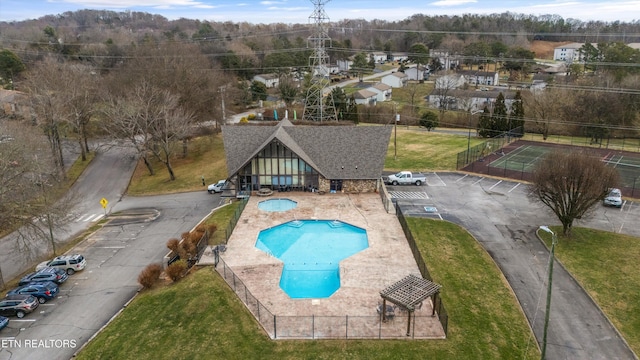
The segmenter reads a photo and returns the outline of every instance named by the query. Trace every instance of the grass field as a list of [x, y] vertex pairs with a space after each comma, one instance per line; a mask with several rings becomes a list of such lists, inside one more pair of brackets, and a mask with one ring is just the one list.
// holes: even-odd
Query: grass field
[[175, 284], [144, 292], [134, 301], [99, 335], [81, 352], [77, 359], [121, 359], [126, 358], [149, 359], [347, 359], [535, 359], [541, 356], [526, 320], [504, 278], [490, 257], [466, 231], [453, 224], [425, 219], [407, 219], [435, 281], [443, 286], [442, 296], [449, 315], [449, 337], [445, 340], [336, 340], [306, 341], [292, 340], [272, 341], [265, 335], [260, 326], [224, 281], [209, 268], [204, 268]]
[[[158, 358], [182, 358], [205, 359], [216, 357], [233, 359], [258, 358], [296, 359], [301, 358], [326, 359], [342, 358], [357, 359], [421, 359], [427, 357], [446, 359], [498, 359], [511, 358], [526, 359], [540, 357], [530, 330], [522, 328], [523, 317], [509, 293], [505, 293], [504, 279], [477, 242], [462, 230], [448, 223], [409, 219], [418, 239], [423, 256], [435, 281], [444, 285], [442, 296], [450, 317], [448, 339], [443, 341], [272, 341], [267, 339], [259, 326], [221, 279], [210, 271], [200, 271], [176, 284], [143, 293], [140, 297], [80, 354], [80, 359]], [[640, 274], [634, 266], [640, 253], [640, 239], [616, 234], [574, 227], [572, 240], [561, 237], [555, 254], [598, 303], [627, 340], [636, 353], [640, 353], [640, 314], [637, 290], [640, 286]], [[455, 154], [467, 148], [467, 136], [428, 132], [421, 129], [397, 128], [397, 160], [392, 133], [384, 170], [455, 170]], [[177, 176], [188, 180], [167, 185], [167, 176], [160, 167], [156, 176], [148, 176], [144, 171], [136, 172], [131, 185], [140, 193], [159, 193], [167, 189], [173, 192], [201, 189], [200, 172], [207, 171], [213, 179], [225, 177], [224, 159], [220, 135], [215, 135], [209, 140], [211, 145], [190, 150], [191, 155], [198, 151], [198, 160], [175, 162]], [[489, 281], [490, 291], [479, 286], [474, 274], [483, 274], [482, 282]], [[219, 212], [213, 221], [218, 224], [226, 224], [224, 212]], [[221, 235], [226, 225], [220, 225], [216, 235]], [[147, 177], [145, 186], [140, 185], [142, 177]], [[486, 297], [495, 291], [500, 297]], [[235, 210], [227, 207], [222, 210], [231, 213]], [[472, 146], [482, 141], [472, 139]]]

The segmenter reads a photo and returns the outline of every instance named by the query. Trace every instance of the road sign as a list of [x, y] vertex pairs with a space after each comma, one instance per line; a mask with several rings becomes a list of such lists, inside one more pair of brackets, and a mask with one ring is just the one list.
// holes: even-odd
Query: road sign
[[106, 208], [108, 204], [108, 200], [106, 198], [102, 198], [100, 201], [100, 203], [102, 206], [102, 207], [106, 209]]

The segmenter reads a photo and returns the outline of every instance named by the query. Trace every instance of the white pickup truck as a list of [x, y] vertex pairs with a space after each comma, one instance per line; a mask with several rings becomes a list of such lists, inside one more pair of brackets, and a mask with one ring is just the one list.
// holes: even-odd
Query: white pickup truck
[[385, 183], [393, 185], [406, 184], [414, 184], [419, 186], [426, 182], [426, 176], [421, 173], [413, 173], [409, 171], [402, 171], [392, 175], [389, 175]]

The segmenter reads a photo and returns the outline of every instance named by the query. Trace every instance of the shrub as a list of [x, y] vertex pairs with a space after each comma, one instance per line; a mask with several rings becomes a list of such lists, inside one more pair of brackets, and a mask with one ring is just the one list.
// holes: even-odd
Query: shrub
[[242, 123], [248, 123], [248, 121], [246, 117], [242, 117], [239, 122]]
[[175, 282], [184, 276], [187, 265], [185, 261], [184, 260], [181, 260], [174, 262], [167, 267], [166, 271], [165, 271], [167, 276], [174, 282]]
[[174, 238], [167, 240], [167, 248], [174, 252], [178, 252], [179, 243], [179, 239]]
[[157, 263], [153, 263], [146, 266], [138, 276], [138, 281], [144, 288], [148, 289], [153, 287], [158, 280], [160, 275], [162, 272], [162, 266]]
[[196, 251], [196, 245], [189, 241], [186, 240], [181, 243], [180, 250], [179, 249], [181, 259], [187, 259], [191, 258], [195, 255]]
[[256, 118], [256, 114], [254, 113], [252, 113], [248, 115], [247, 119], [250, 120], [255, 120]]

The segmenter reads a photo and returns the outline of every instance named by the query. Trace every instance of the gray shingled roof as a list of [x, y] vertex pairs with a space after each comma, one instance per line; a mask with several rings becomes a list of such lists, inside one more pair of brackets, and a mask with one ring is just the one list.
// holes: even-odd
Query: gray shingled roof
[[228, 173], [233, 176], [243, 167], [261, 150], [274, 139], [279, 141], [311, 166], [323, 176], [329, 179], [376, 179], [381, 176], [392, 129], [392, 126], [318, 126], [300, 125], [294, 126], [286, 119], [273, 126], [224, 125], [222, 130]]

